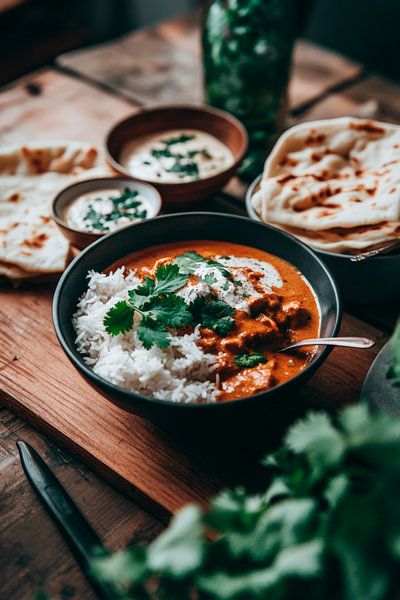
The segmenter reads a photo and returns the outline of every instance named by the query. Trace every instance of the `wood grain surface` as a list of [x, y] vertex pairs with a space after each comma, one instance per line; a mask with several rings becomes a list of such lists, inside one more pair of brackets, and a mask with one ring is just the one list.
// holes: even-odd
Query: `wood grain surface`
[[94, 596], [61, 536], [55, 526], [39, 503], [22, 470], [15, 443], [19, 439], [23, 439], [35, 447], [74, 499], [79, 507], [94, 527], [108, 548], [116, 550], [124, 547], [128, 544], [148, 542], [161, 530], [161, 525], [152, 517], [122, 495], [103, 482], [85, 466], [36, 433], [18, 418], [5, 409], [0, 409], [0, 599], [5, 600], [32, 600], [42, 587], [54, 598], [85, 600], [94, 600]]
[[[76, 372], [64, 355], [55, 338], [50, 318], [52, 290], [47, 287], [26, 286], [17, 290], [3, 287], [0, 291], [0, 392], [3, 403], [74, 453], [162, 519], [188, 501], [206, 501], [212, 493], [226, 485], [237, 482], [251, 482], [259, 469], [252, 465], [253, 455], [236, 444], [235, 460], [230, 468], [224, 464], [232, 451], [232, 445], [223, 440], [213, 448], [216, 458], [207, 453], [199, 455], [197, 447], [190, 451], [177, 440], [172, 439], [144, 421], [117, 408], [90, 387]], [[13, 121], [13, 139], [21, 139], [26, 130], [26, 137], [33, 137], [35, 132], [42, 134], [45, 119], [50, 125], [46, 128], [47, 136], [62, 135], [62, 126], [69, 136], [76, 137], [78, 130], [83, 138], [94, 142], [100, 140], [111, 120], [132, 109], [130, 105], [88, 85], [48, 70], [28, 82], [40, 86], [41, 94], [27, 99], [26, 81], [4, 93], [1, 102], [0, 133], [9, 134], [9, 125]], [[379, 346], [363, 354], [345, 350], [335, 353], [305, 391], [316, 404], [334, 406], [340, 403], [355, 401], [365, 373]], [[365, 324], [345, 317], [343, 328], [345, 334], [370, 334], [374, 337], [381, 337], [378, 331], [370, 331]], [[16, 120], [16, 105], [22, 118], [21, 122]], [[63, 114], [63, 125], [60, 124], [59, 114]], [[40, 352], [36, 351], [40, 339]]]
[[[60, 56], [57, 60], [57, 64], [80, 76], [113, 90], [141, 104], [150, 104], [182, 101], [198, 103], [203, 100], [202, 83], [202, 75], [200, 63], [200, 41], [198, 18], [191, 15], [152, 29], [143, 30], [125, 36], [118, 40], [84, 50], [74, 51]], [[298, 109], [335, 87], [359, 76], [363, 70], [360, 65], [338, 54], [302, 40], [297, 43], [294, 54], [292, 76], [289, 90], [291, 107]]]
[[[52, 288], [27, 286], [14, 290], [9, 285], [0, 287], [0, 402], [4, 407], [0, 413], [0, 599], [28, 600], [42, 584], [57, 598], [93, 599], [93, 596], [55, 528], [34, 497], [20, 466], [15, 447], [17, 437], [32, 443], [39, 450], [110, 548], [123, 547], [129, 540], [146, 541], [156, 535], [169, 515], [189, 500], [205, 501], [219, 488], [238, 482], [256, 487], [262, 478], [249, 440], [208, 440], [209, 448], [173, 438], [139, 418], [119, 410], [92, 389], [71, 366], [56, 341], [50, 318]], [[103, 46], [59, 57], [64, 73], [50, 68], [22, 79], [0, 93], [0, 142], [4, 144], [36, 139], [83, 139], [100, 145], [111, 123], [137, 109], [140, 104], [159, 101], [200, 99], [196, 18], [182, 18]], [[345, 115], [376, 116], [389, 120], [400, 120], [399, 87], [387, 80], [366, 73], [363, 68], [332, 52], [301, 42], [296, 47], [291, 93], [292, 121]], [[364, 376], [393, 324], [397, 307], [351, 307], [343, 321], [343, 335], [368, 335], [377, 339], [376, 347], [365, 352], [336, 349], [302, 392], [310, 407], [334, 409], [357, 400]], [[233, 180], [219, 196], [202, 207], [242, 214], [245, 186]], [[133, 498], [135, 502], [105, 484], [87, 465]], [[47, 436], [43, 438], [15, 415], [19, 415]], [[62, 451], [49, 440], [57, 441]], [[374, 322], [378, 329], [364, 322]]]

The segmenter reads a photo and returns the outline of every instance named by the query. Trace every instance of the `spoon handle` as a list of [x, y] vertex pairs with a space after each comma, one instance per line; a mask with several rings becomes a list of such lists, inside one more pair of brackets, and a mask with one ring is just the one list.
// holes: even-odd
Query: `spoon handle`
[[330, 337], [326, 338], [319, 338], [303, 340], [297, 342], [283, 348], [279, 351], [285, 351], [294, 348], [303, 346], [316, 345], [321, 345], [338, 346], [345, 347], [360, 348], [365, 349], [374, 346], [375, 343], [376, 342], [368, 338], [358, 337], [341, 337], [333, 338]]

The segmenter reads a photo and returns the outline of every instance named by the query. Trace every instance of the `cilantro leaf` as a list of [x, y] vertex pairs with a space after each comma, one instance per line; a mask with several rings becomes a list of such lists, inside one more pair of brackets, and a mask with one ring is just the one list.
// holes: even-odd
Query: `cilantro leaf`
[[189, 251], [185, 253], [176, 257], [174, 262], [179, 268], [182, 273], [193, 274], [199, 266], [199, 265], [204, 264], [217, 268], [225, 278], [232, 279], [232, 276], [229, 270], [225, 268], [222, 264], [212, 259], [204, 257], [194, 251]]
[[150, 349], [154, 345], [161, 349], [166, 348], [170, 345], [171, 336], [166, 329], [165, 326], [148, 317], [143, 317], [138, 327], [137, 332], [138, 337], [146, 349]]
[[230, 332], [234, 326], [235, 322], [232, 316], [235, 312], [234, 309], [222, 300], [215, 300], [204, 297], [198, 297], [189, 307], [193, 316], [194, 322], [199, 323], [204, 327], [211, 329], [220, 335], [223, 336]]
[[156, 283], [152, 294], [165, 294], [174, 292], [186, 285], [188, 278], [188, 274], [181, 272], [178, 266], [174, 264], [167, 264], [167, 265], [158, 267], [156, 271]]
[[190, 324], [192, 321], [192, 315], [187, 305], [181, 297], [173, 295], [170, 295], [152, 300], [149, 305], [144, 307], [144, 310], [162, 324], [174, 328], [178, 328]]
[[266, 362], [266, 358], [265, 358], [264, 354], [255, 352], [251, 354], [239, 354], [234, 357], [235, 362], [238, 367], [243, 368], [251, 368]]
[[[144, 280], [144, 283], [137, 287], [133, 291], [136, 295], [145, 296], [149, 296], [153, 295], [155, 287], [155, 281], [153, 278], [146, 276]], [[129, 292], [129, 295], [131, 295], [131, 292]]]
[[108, 333], [114, 336], [127, 331], [132, 328], [133, 324], [134, 309], [125, 301], [119, 301], [108, 311], [103, 320], [103, 323], [107, 332]]
[[204, 276], [205, 277], [200, 278], [200, 280], [210, 286], [214, 285], [217, 281], [213, 273], [209, 273]]

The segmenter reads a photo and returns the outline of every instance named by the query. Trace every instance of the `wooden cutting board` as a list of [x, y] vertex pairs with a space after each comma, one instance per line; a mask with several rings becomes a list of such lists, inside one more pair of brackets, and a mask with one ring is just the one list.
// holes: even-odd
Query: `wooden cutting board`
[[[190, 500], [204, 502], [218, 490], [227, 485], [257, 482], [259, 475], [259, 468], [253, 454], [251, 440], [221, 438], [213, 440], [208, 435], [202, 443], [188, 445], [188, 440], [173, 438], [143, 420], [116, 407], [91, 388], [80, 376], [65, 357], [56, 340], [51, 321], [52, 288], [27, 285], [18, 289], [3, 285], [0, 289], [0, 402], [63, 446], [80, 457], [101, 474], [163, 519]], [[135, 105], [73, 78], [48, 70], [20, 82], [0, 96], [0, 133], [2, 143], [37, 138], [55, 138], [84, 139], [93, 143], [100, 143], [110, 123], [134, 110]], [[305, 388], [304, 393], [312, 406], [334, 408], [356, 401], [364, 377], [374, 357], [385, 339], [383, 333], [346, 314], [343, 324], [342, 335], [368, 335], [378, 340], [377, 347], [367, 351], [335, 350], [324, 365]]]

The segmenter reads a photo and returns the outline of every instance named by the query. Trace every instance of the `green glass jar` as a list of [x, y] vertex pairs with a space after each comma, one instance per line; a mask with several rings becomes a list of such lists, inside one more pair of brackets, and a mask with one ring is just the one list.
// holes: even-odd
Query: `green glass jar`
[[214, 0], [210, 5], [205, 19], [202, 37], [206, 102], [232, 113], [243, 122], [249, 133], [249, 150], [242, 167], [241, 174], [246, 180], [255, 177], [262, 169], [266, 155], [280, 132], [284, 126], [287, 109], [287, 93], [293, 47], [298, 21], [298, 0]]

